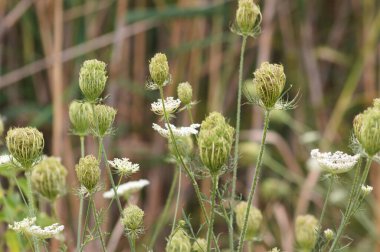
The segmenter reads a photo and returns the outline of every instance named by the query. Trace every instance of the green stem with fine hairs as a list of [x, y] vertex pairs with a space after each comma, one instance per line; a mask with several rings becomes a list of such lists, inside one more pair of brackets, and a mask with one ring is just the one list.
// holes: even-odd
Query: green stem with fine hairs
[[167, 197], [163, 211], [160, 216], [154, 229], [152, 237], [149, 245], [150, 249], [153, 249], [153, 245], [154, 246], [160, 232], [167, 221], [169, 210], [173, 200], [175, 188], [176, 188], [179, 175], [179, 173], [178, 169], [175, 169], [175, 170], [172, 181], [169, 191], [168, 197]]
[[[207, 241], [207, 251], [211, 251], [211, 236], [213, 236], [213, 227], [215, 215], [215, 210], [216, 196], [218, 188], [218, 176], [213, 175], [212, 178], [212, 189], [211, 206], [211, 210], [210, 223], [208, 228]], [[217, 244], [216, 245], [217, 247]]]
[[[166, 113], [165, 102], [165, 98], [164, 96], [162, 87], [159, 88], [159, 89], [161, 101], [162, 101], [164, 116], [165, 121], [167, 124], [169, 132], [169, 137], [170, 137], [174, 147], [177, 160], [179, 160], [181, 165], [185, 170], [186, 173], [190, 179], [194, 188], [196, 195], [197, 198], [201, 208], [202, 213], [204, 216], [207, 224], [210, 225], [210, 221], [206, 211], [206, 209], [203, 202], [201, 193], [197, 182], [194, 175], [184, 161], [180, 152], [179, 151], [173, 132], [171, 128], [170, 123], [167, 112]], [[216, 244], [217, 244], [217, 240], [215, 236], [213, 234], [213, 238]], [[216, 246], [216, 247], [219, 252], [218, 246]]]
[[328, 203], [331, 191], [334, 180], [334, 175], [330, 175], [332, 176], [329, 179], [329, 184], [328, 189], [326, 193], [325, 199], [321, 214], [319, 219], [319, 223], [318, 227], [320, 231], [322, 228], [322, 224], [325, 213], [325, 212], [327, 208]]
[[[80, 202], [78, 219], [77, 236], [77, 241], [76, 250], [79, 251], [80, 249], [82, 240], [81, 239], [82, 217], [83, 219], [83, 206], [84, 202], [83, 195], [81, 195], [80, 198]], [[85, 136], [80, 136], [81, 155], [82, 159], [83, 158], [85, 154], [84, 137]]]
[[175, 228], [176, 224], [177, 215], [179, 206], [179, 203], [181, 191], [181, 184], [182, 172], [181, 167], [177, 168], [179, 169], [178, 187], [176, 200], [175, 211], [173, 218], [172, 228], [171, 230], [171, 234], [172, 234]]
[[88, 204], [92, 205], [90, 207], [92, 208], [95, 222], [95, 225], [98, 232], [101, 243], [102, 249], [102, 251], [106, 251], [106, 246], [103, 237], [99, 222], [99, 220], [95, 205], [93, 197], [93, 194], [90, 198], [90, 203]]
[[[233, 174], [232, 183], [231, 196], [232, 206], [236, 195], [236, 183], [237, 177], [238, 157], [238, 153], [240, 133], [241, 110], [241, 102], [242, 90], [243, 74], [244, 52], [245, 50], [247, 37], [243, 36], [241, 47], [240, 55], [239, 74], [238, 92], [237, 101], [237, 106], [235, 134], [234, 154], [233, 165]], [[234, 235], [233, 219], [234, 213], [231, 208], [230, 215], [230, 219], [228, 224], [229, 234], [229, 238], [230, 250], [233, 251], [234, 249], [233, 235]]]
[[243, 226], [240, 235], [238, 247], [238, 252], [242, 252], [243, 248], [244, 239], [245, 237], [248, 225], [248, 218], [254, 195], [259, 179], [261, 173], [262, 165], [262, 160], [265, 147], [266, 136], [269, 125], [269, 120], [270, 110], [266, 110], [265, 112], [264, 121], [263, 133], [261, 142], [259, 155], [257, 159], [255, 171], [252, 184], [250, 190], [248, 199], [247, 204], [247, 208], [245, 212]]
[[354, 212], [356, 204], [355, 204], [358, 200], [360, 196], [361, 192], [360, 187], [361, 189], [362, 184], [366, 181], [372, 161], [372, 157], [368, 157], [367, 160], [362, 176], [358, 179], [358, 183], [354, 184], [351, 190], [353, 192], [352, 196], [352, 200], [349, 200], [349, 204], [346, 209], [346, 211], [343, 217], [342, 218], [341, 223], [331, 246], [329, 252], [333, 252], [338, 244], [341, 237], [346, 226], [349, 222], [350, 219], [355, 212]]
[[[31, 179], [31, 172], [32, 168], [29, 168], [25, 173], [25, 174], [27, 181], [27, 195], [29, 204], [28, 205], [29, 217], [31, 218], [36, 217], [35, 203], [33, 193]], [[34, 237], [32, 237], [32, 239], [35, 251], [37, 252], [41, 251], [40, 250], [38, 239], [37, 239]]]

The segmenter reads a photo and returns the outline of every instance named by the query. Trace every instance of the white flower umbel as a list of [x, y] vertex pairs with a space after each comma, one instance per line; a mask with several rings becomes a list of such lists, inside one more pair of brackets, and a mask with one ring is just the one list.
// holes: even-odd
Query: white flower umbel
[[363, 185], [361, 186], [361, 190], [365, 196], [366, 195], [367, 195], [371, 193], [373, 189], [373, 187], [368, 185]]
[[26, 218], [19, 222], [14, 222], [13, 226], [10, 223], [9, 228], [11, 229], [18, 233], [22, 233], [22, 234], [35, 237], [39, 239], [46, 239], [54, 237], [64, 230], [64, 226], [57, 223], [47, 226], [43, 228], [39, 226], [35, 225], [36, 219], [35, 217], [31, 218]]
[[[178, 99], [174, 99], [173, 97], [167, 97], [165, 101], [164, 100], [165, 109], [168, 114], [173, 114], [179, 107], [181, 103], [182, 102]], [[162, 116], [164, 115], [164, 111], [162, 101], [161, 99], [158, 99], [157, 102], [153, 102], [151, 105], [151, 110], [156, 114]]]
[[[149, 180], [141, 179], [137, 181], [131, 181], [120, 185], [117, 189], [117, 195], [120, 196], [127, 195], [138, 192], [139, 191], [146, 186], [150, 184]], [[113, 188], [108, 191], [103, 193], [103, 197], [111, 199], [112, 198], [116, 195], [115, 194]]]
[[[200, 126], [200, 124], [192, 124], [188, 127], [177, 127], [171, 124], [170, 123], [170, 127], [175, 137], [180, 137], [189, 136], [193, 134], [197, 134], [198, 132], [197, 128], [201, 127]], [[168, 124], [165, 124], [165, 128], [163, 128], [160, 126], [154, 123], [153, 124], [153, 129], [158, 132], [158, 133], [164, 137], [168, 138], [170, 134], [168, 126]]]
[[316, 160], [322, 169], [326, 172], [333, 174], [337, 174], [344, 173], [352, 169], [356, 164], [360, 157], [360, 155], [351, 155], [338, 151], [334, 153], [328, 152], [323, 153], [318, 150], [320, 149], [313, 149], [311, 152], [311, 157]]
[[130, 162], [128, 158], [124, 158], [120, 159], [118, 158], [116, 158], [112, 161], [108, 161], [108, 162], [111, 166], [112, 167], [118, 171], [116, 172], [123, 176], [130, 176], [130, 175], [139, 171], [139, 164], [134, 163]]

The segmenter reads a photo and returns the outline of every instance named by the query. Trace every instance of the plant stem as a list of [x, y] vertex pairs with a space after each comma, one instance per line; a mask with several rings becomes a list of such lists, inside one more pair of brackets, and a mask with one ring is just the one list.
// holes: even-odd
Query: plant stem
[[[210, 223], [208, 228], [207, 241], [207, 251], [211, 251], [211, 237], [213, 234], [213, 226], [215, 214], [215, 209], [216, 195], [218, 188], [218, 176], [213, 175], [212, 178], [212, 191], [211, 206], [211, 210]], [[217, 247], [217, 244], [216, 245]]]
[[92, 208], [95, 221], [95, 225], [97, 230], [99, 234], [100, 242], [101, 240], [102, 251], [106, 251], [106, 248], [102, 233], [99, 222], [99, 220], [95, 205], [94, 201], [93, 196], [91, 196], [90, 201], [90, 203]]
[[[81, 237], [82, 220], [83, 216], [83, 205], [84, 201], [83, 196], [82, 194], [80, 197], [80, 202], [78, 219], [77, 236], [77, 241], [76, 250], [78, 251], [80, 250], [81, 242], [82, 242]], [[81, 153], [81, 157], [83, 158], [85, 154], [84, 145], [84, 136], [80, 136]]]
[[181, 191], [181, 180], [182, 174], [181, 167], [179, 167], [179, 174], [177, 195], [176, 199], [175, 212], [174, 214], [172, 226], [171, 233], [172, 234], [175, 228], [176, 224], [177, 215], [178, 211], [180, 197]]
[[[245, 50], [247, 37], [243, 36], [241, 47], [240, 55], [239, 74], [238, 92], [237, 101], [237, 106], [235, 134], [234, 154], [233, 165], [233, 176], [232, 180], [231, 199], [231, 206], [234, 206], [233, 201], [235, 200], [236, 192], [237, 169], [238, 165], [238, 152], [240, 133], [241, 106], [241, 98], [242, 90], [243, 74], [244, 52]], [[228, 224], [229, 226], [229, 238], [230, 250], [232, 251], [234, 250], [233, 237], [234, 228], [233, 225], [233, 219], [234, 213], [232, 209], [230, 212], [230, 219]]]
[[[177, 143], [170, 125], [168, 116], [166, 111], [165, 104], [165, 100], [162, 87], [159, 88], [160, 95], [162, 102], [165, 122], [167, 123], [169, 132], [169, 136], [172, 140], [176, 155], [177, 159], [179, 160], [181, 165], [185, 170], [191, 181], [193, 186], [199, 203], [201, 208], [202, 213], [204, 216], [207, 224], [209, 225], [210, 221], [207, 214], [206, 209], [203, 202], [201, 193], [197, 182], [194, 175], [187, 166], [182, 157], [178, 149]], [[217, 240], [215, 236], [212, 237], [217, 244]], [[217, 250], [219, 251], [218, 247], [217, 245]]]
[[357, 179], [358, 183], [354, 184], [351, 193], [353, 190], [352, 200], [349, 200], [349, 204], [346, 209], [346, 211], [342, 219], [336, 235], [330, 248], [329, 252], [333, 252], [338, 244], [339, 240], [343, 233], [345, 226], [348, 224], [349, 220], [355, 212], [352, 211], [356, 208], [354, 208], [356, 202], [360, 196], [360, 188], [362, 184], [366, 181], [372, 161], [372, 157], [369, 157], [367, 160], [364, 170], [364, 171], [360, 179]]
[[319, 221], [319, 224], [318, 227], [320, 231], [322, 228], [322, 223], [325, 213], [328, 203], [332, 187], [334, 180], [334, 175], [330, 175], [332, 176], [329, 179], [329, 184], [328, 189], [326, 193], [324, 204], [322, 210]]
[[242, 231], [241, 230], [238, 246], [238, 251], [240, 252], [243, 250], [243, 246], [244, 240], [246, 234], [248, 223], [248, 218], [254, 195], [258, 182], [261, 173], [262, 163], [262, 159], [265, 147], [266, 136], [269, 125], [269, 120], [270, 110], [266, 110], [265, 112], [264, 121], [263, 133], [261, 142], [259, 155], [257, 159], [255, 172], [254, 174], [253, 181], [251, 186], [247, 203], [247, 210], [246, 208], [244, 219]]
[[[31, 178], [31, 168], [29, 168], [25, 173], [25, 174], [27, 181], [27, 187], [28, 187], [27, 191], [28, 191], [27, 195], [29, 204], [28, 205], [29, 217], [31, 218], [36, 217], [36, 214], [35, 205], [32, 187]], [[39, 244], [38, 240], [34, 237], [32, 237], [34, 247], [35, 251], [39, 252], [40, 250]]]
[[154, 229], [152, 237], [149, 245], [150, 249], [153, 249], [153, 245], [154, 246], [159, 234], [167, 220], [168, 216], [168, 212], [170, 208], [172, 201], [173, 201], [174, 191], [177, 185], [177, 181], [179, 176], [179, 172], [176, 168], [175, 171], [170, 188], [168, 196], [166, 200], [165, 205], [163, 211], [160, 216]]

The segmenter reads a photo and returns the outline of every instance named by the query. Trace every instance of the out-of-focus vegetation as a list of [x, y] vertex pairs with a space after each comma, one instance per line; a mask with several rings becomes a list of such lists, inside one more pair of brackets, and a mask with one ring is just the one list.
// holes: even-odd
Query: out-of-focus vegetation
[[[131, 200], [140, 205], [145, 211], [146, 240], [148, 241], [153, 225], [165, 202], [174, 171], [173, 165], [167, 162], [165, 143], [150, 127], [155, 120], [149, 112], [151, 102], [158, 98], [155, 93], [145, 92], [145, 83], [148, 77], [148, 60], [159, 50], [168, 55], [173, 84], [167, 88], [168, 95], [175, 96], [177, 83], [188, 81], [192, 84], [195, 99], [199, 102], [195, 108], [194, 121], [199, 122], [211, 111], [221, 111], [234, 124], [236, 109], [236, 96], [241, 38], [232, 33], [229, 28], [234, 18], [237, 1], [175, 0], [91, 0], [0, 0], [0, 112], [6, 127], [32, 125], [43, 131], [45, 139], [45, 153], [62, 157], [62, 162], [68, 169], [68, 181], [70, 193], [58, 202], [57, 213], [65, 226], [69, 250], [73, 249], [79, 203], [74, 194], [77, 183], [74, 167], [80, 156], [79, 139], [71, 136], [68, 115], [68, 105], [71, 100], [80, 98], [77, 75], [83, 60], [95, 58], [108, 63], [109, 78], [106, 102], [119, 110], [115, 119], [119, 129], [105, 141], [110, 157], [129, 157], [140, 164], [141, 172], [132, 179], [147, 178], [151, 183], [143, 193]], [[264, 61], [283, 63], [288, 83], [293, 83], [293, 97], [299, 89], [302, 95], [294, 112], [273, 112], [265, 156], [261, 187], [255, 203], [264, 213], [263, 245], [255, 246], [256, 251], [266, 251], [267, 247], [279, 246], [285, 251], [293, 251], [295, 216], [302, 214], [320, 212], [327, 183], [309, 160], [310, 150], [314, 148], [330, 151], [339, 149], [348, 152], [353, 117], [379, 96], [380, 80], [380, 2], [376, 0], [266, 0], [259, 2], [263, 15], [260, 36], [256, 39], [249, 39], [247, 44], [244, 79], [252, 78], [252, 72]], [[352, 220], [344, 242], [354, 241], [349, 251], [380, 251], [380, 189], [377, 185], [380, 178], [379, 166], [374, 163], [368, 182], [374, 186], [374, 192], [363, 209]], [[251, 106], [242, 106], [241, 157], [238, 175], [237, 191], [245, 198], [248, 191], [259, 146], [263, 114]], [[0, 170], [0, 198], [1, 220], [15, 219], [22, 201], [17, 192], [4, 194], [3, 188], [13, 187], [12, 174]], [[338, 227], [350, 179], [342, 177], [332, 193], [325, 220], [332, 227]], [[195, 219], [200, 213], [191, 185], [184, 175], [180, 202], [184, 212]], [[0, 228], [1, 245], [12, 251], [23, 251], [16, 236], [3, 224]], [[171, 227], [167, 227], [160, 235], [157, 251], [163, 251]], [[112, 233], [110, 229], [117, 220], [116, 216], [102, 227]], [[89, 152], [96, 153], [96, 141], [88, 140]], [[99, 196], [95, 199], [98, 206], [106, 207], [108, 202]], [[189, 123], [185, 114], [174, 119], [179, 124]], [[201, 187], [204, 193], [209, 194], [210, 183], [204, 180]], [[120, 252], [127, 241], [125, 237], [117, 247]], [[20, 180], [21, 189], [26, 187], [26, 181]], [[227, 232], [221, 224], [219, 232]], [[42, 209], [50, 210], [42, 203]], [[215, 225], [218, 230], [218, 218]]]

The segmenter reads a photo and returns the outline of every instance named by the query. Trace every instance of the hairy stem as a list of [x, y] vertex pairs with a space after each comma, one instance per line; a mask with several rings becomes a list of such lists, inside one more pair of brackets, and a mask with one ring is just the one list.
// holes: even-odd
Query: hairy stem
[[104, 241], [102, 232], [100, 227], [99, 220], [95, 205], [94, 201], [93, 196], [91, 196], [90, 201], [91, 206], [90, 207], [92, 208], [95, 221], [95, 225], [98, 232], [101, 243], [102, 249], [102, 251], [106, 251], [106, 246]]
[[[215, 215], [215, 208], [216, 196], [218, 188], [218, 176], [213, 176], [212, 179], [212, 189], [211, 206], [211, 210], [210, 223], [208, 228], [207, 241], [207, 251], [211, 251], [211, 241], [213, 234], [213, 226]], [[217, 244], [216, 245], [217, 247]]]
[[334, 180], [334, 175], [332, 175], [329, 179], [329, 184], [328, 189], [326, 193], [325, 199], [321, 214], [319, 219], [319, 223], [318, 227], [320, 231], [322, 228], [322, 224], [325, 213], [328, 203], [332, 187]]
[[[36, 217], [36, 214], [35, 205], [32, 187], [31, 178], [31, 168], [27, 170], [29, 171], [24, 172], [27, 180], [27, 187], [28, 187], [27, 191], [28, 191], [27, 195], [29, 204], [28, 205], [29, 217], [31, 218]], [[37, 239], [34, 237], [32, 237], [34, 248], [35, 251], [39, 252], [40, 250], [38, 239]]]
[[[83, 195], [81, 195], [80, 198], [80, 202], [78, 218], [77, 235], [77, 241], [76, 250], [78, 251], [80, 250], [81, 242], [82, 242], [81, 237], [82, 220], [83, 216], [83, 206], [84, 202]], [[85, 154], [84, 137], [85, 136], [80, 136], [81, 153], [81, 157], [83, 158]]]
[[[245, 51], [247, 37], [243, 36], [241, 47], [240, 55], [239, 74], [238, 92], [237, 101], [236, 125], [235, 130], [236, 130], [235, 135], [234, 153], [233, 166], [233, 173], [232, 184], [231, 195], [232, 207], [236, 194], [236, 182], [237, 178], [238, 156], [238, 152], [240, 133], [241, 106], [242, 87], [243, 77], [244, 50]], [[230, 214], [230, 219], [228, 224], [229, 228], [229, 238], [230, 250], [232, 251], [234, 250], [233, 237], [234, 233], [233, 220], [234, 213], [231, 209]]]
[[264, 122], [263, 133], [261, 142], [259, 155], [257, 159], [255, 171], [252, 184], [250, 190], [248, 199], [247, 204], [247, 208], [245, 212], [244, 218], [243, 227], [241, 231], [238, 246], [238, 251], [240, 252], [243, 250], [243, 246], [244, 240], [246, 234], [248, 223], [248, 218], [254, 195], [259, 179], [261, 173], [262, 163], [262, 159], [265, 147], [266, 136], [269, 125], [269, 116], [270, 112], [271, 111], [267, 110], [265, 111]]
[[179, 172], [178, 187], [176, 200], [175, 211], [174, 215], [173, 220], [172, 226], [171, 233], [172, 234], [175, 228], [176, 224], [177, 215], [179, 206], [180, 195], [181, 191], [181, 180], [182, 174], [181, 167], [179, 167]]

